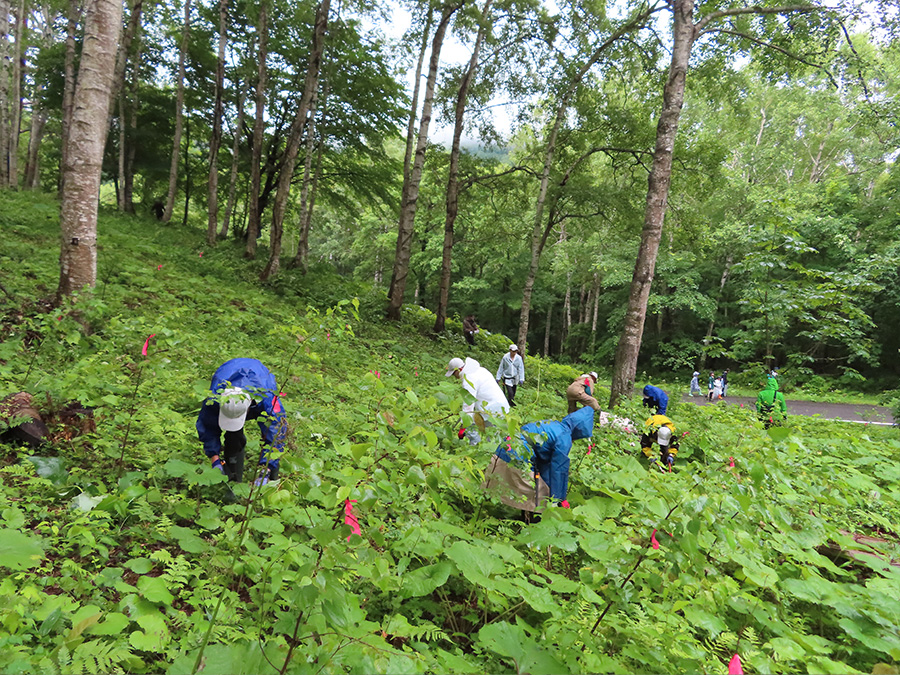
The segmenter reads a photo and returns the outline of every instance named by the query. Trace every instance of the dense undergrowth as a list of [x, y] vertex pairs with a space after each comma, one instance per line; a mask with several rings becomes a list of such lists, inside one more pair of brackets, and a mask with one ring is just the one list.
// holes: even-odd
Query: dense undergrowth
[[[401, 326], [380, 321], [381, 297], [357, 292], [323, 271], [303, 277], [291, 271], [261, 290], [254, 281], [260, 263], [244, 261], [230, 242], [208, 250], [197, 232], [103, 214], [98, 288], [75, 303], [52, 309], [40, 301], [55, 289], [58, 235], [55, 202], [7, 194], [0, 212], [3, 298], [0, 352], [0, 395], [29, 390], [50, 422], [51, 444], [38, 451], [0, 443], [0, 673], [227, 673], [724, 672], [733, 653], [739, 652], [746, 672], [889, 672], [900, 659], [900, 568], [888, 564], [899, 555], [900, 440], [896, 430], [792, 418], [789, 427], [764, 431], [746, 407], [674, 405], [671, 414], [684, 438], [674, 474], [649, 473], [632, 435], [598, 427], [590, 454], [585, 443], [572, 449], [571, 509], [555, 509], [528, 525], [480, 491], [481, 476], [498, 439], [521, 422], [564, 415], [562, 391], [577, 371], [531, 358], [515, 412], [477, 447], [457, 440], [463, 395], [443, 374], [448, 358], [469, 353], [457, 330], [433, 338], [429, 313], [410, 307]], [[270, 366], [282, 387], [291, 431], [280, 481], [260, 489], [238, 484], [236, 504], [224, 504], [220, 473], [208, 467], [193, 426], [215, 366], [235, 356], [255, 356]], [[493, 370], [507, 342], [502, 336], [485, 336], [471, 354]], [[343, 523], [346, 499], [354, 500], [362, 535]], [[643, 413], [628, 405], [619, 413], [635, 417]]]

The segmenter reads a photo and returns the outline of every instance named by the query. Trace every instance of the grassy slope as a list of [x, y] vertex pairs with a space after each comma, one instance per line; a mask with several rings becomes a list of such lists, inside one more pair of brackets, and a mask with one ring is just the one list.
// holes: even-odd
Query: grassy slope
[[[529, 528], [497, 518], [509, 512], [482, 497], [478, 486], [492, 446], [462, 447], [457, 440], [459, 387], [442, 376], [448, 358], [469, 353], [457, 330], [438, 338], [426, 337], [432, 315], [411, 307], [402, 326], [381, 322], [379, 295], [363, 295], [358, 318], [349, 299], [359, 291], [322, 270], [305, 278], [290, 271], [262, 290], [254, 280], [261, 263], [244, 261], [232, 242], [208, 250], [198, 232], [103, 213], [98, 283], [93, 298], [47, 312], [36, 301], [56, 288], [58, 250], [55, 202], [26, 195], [2, 195], [0, 281], [16, 301], [5, 299], [0, 350], [0, 396], [23, 387], [36, 395], [50, 416], [71, 400], [95, 408], [96, 432], [80, 436], [70, 427], [53, 423], [53, 445], [40, 454], [64, 458], [69, 475], [37, 477], [25, 450], [0, 445], [5, 509], [1, 545], [44, 546], [40, 563], [19, 556], [2, 565], [31, 570], [0, 582], [0, 672], [108, 669], [187, 672], [217, 610], [206, 672], [261, 672], [266, 668], [257, 638], [269, 635], [267, 656], [280, 665], [295, 648], [303, 653], [286, 671], [499, 671], [515, 662], [534, 672], [593, 670], [662, 672], [719, 668], [743, 639], [745, 662], [768, 671], [869, 669], [874, 662], [900, 658], [900, 641], [883, 637], [900, 626], [897, 574], [875, 563], [862, 575], [815, 553], [842, 529], [897, 533], [897, 431], [797, 420], [793, 435], [769, 437], [745, 410], [672, 407], [684, 439], [677, 475], [651, 475], [637, 462], [633, 438], [599, 429], [594, 453], [575, 447], [570, 500], [575, 508]], [[245, 505], [220, 506], [215, 501], [217, 475], [207, 469], [192, 425], [214, 367], [234, 356], [255, 356], [268, 364], [281, 382], [292, 429], [282, 482]], [[565, 403], [559, 394], [577, 371], [532, 358], [509, 430], [520, 421], [563, 416]], [[365, 538], [346, 544], [339, 514], [345, 498], [357, 499]], [[471, 353], [493, 370], [508, 341], [491, 335]], [[644, 547], [653, 527], [674, 533], [660, 553]], [[850, 593], [857, 597], [852, 612], [830, 609]], [[739, 477], [723, 471], [730, 455], [736, 457]], [[536, 636], [546, 644], [542, 651], [529, 648]], [[607, 602], [601, 629], [591, 631]], [[140, 347], [154, 333], [146, 359]]]

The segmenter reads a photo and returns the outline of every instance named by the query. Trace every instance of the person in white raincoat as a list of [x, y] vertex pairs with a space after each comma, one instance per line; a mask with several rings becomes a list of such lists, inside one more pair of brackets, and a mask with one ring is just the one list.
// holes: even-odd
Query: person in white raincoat
[[[459, 379], [464, 389], [472, 395], [475, 400], [473, 404], [466, 404], [463, 408], [464, 412], [473, 413], [473, 418], [477, 426], [480, 418], [483, 425], [490, 425], [489, 416], [494, 415], [504, 416], [508, 411], [510, 406], [503, 392], [491, 373], [474, 359], [468, 358], [464, 361], [459, 358], [454, 358], [449, 361], [446, 377], [454, 376]], [[480, 436], [475, 428], [471, 427], [467, 430], [461, 430], [460, 439], [463, 433], [469, 440], [470, 445], [476, 445], [480, 440]]]

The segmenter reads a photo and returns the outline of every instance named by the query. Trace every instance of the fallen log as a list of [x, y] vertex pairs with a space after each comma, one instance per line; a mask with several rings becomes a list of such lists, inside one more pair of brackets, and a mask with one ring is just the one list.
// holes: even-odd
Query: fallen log
[[0, 403], [0, 438], [6, 441], [20, 442], [35, 447], [39, 447], [47, 442], [48, 429], [34, 405], [32, 395], [26, 392], [17, 392], [6, 397]]
[[847, 548], [832, 542], [816, 547], [818, 552], [835, 560], [841, 559], [863, 562], [867, 560], [877, 559], [896, 567], [900, 567], [900, 559], [895, 555], [900, 549], [900, 542], [877, 537], [840, 530], [841, 534], [852, 539], [863, 548]]

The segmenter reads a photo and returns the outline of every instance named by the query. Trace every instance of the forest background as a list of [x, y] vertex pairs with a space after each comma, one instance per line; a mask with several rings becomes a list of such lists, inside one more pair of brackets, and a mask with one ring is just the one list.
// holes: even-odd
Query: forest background
[[[85, 33], [96, 36], [90, 20], [105, 16], [110, 68], [107, 135], [102, 156], [102, 199], [125, 213], [154, 212], [166, 223], [205, 228], [209, 244], [233, 236], [260, 265], [260, 280], [275, 284], [285, 264], [309, 272], [330, 269], [387, 291], [386, 315], [399, 320], [404, 302], [433, 309], [438, 333], [448, 317], [474, 313], [485, 330], [511, 334], [524, 350], [612, 370], [612, 398], [629, 393], [637, 373], [717, 368], [781, 366], [787, 386], [895, 388], [899, 371], [897, 212], [897, 11], [888, 5], [670, 3], [506, 2], [389, 5], [321, 2], [126, 3], [102, 2], [20, 2], [0, 5], [0, 182], [12, 188], [63, 192]], [[57, 299], [96, 280], [96, 251], [92, 271], [76, 280], [64, 264]], [[401, 39], [387, 38], [379, 27], [399, 12], [411, 17]], [[430, 143], [435, 125], [454, 130], [449, 144]]]

